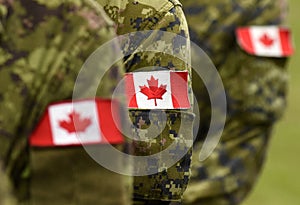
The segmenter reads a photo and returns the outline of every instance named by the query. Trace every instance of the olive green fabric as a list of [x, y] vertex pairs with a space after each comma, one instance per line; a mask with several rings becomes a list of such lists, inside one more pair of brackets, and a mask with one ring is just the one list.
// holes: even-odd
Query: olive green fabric
[[0, 190], [0, 204], [3, 205], [16, 205], [16, 201], [14, 196], [13, 195], [11, 191], [11, 185], [9, 180], [7, 176], [4, 172], [1, 165], [0, 166], [0, 183], [1, 181]]
[[[60, 101], [72, 98], [73, 87], [79, 71], [87, 57], [101, 45], [115, 36], [114, 25], [105, 14], [101, 6], [96, 6], [88, 1], [63, 1], [31, 0], [13, 1], [0, 1], [1, 22], [0, 39], [0, 126], [0, 159], [3, 163], [6, 172], [9, 176], [13, 185], [15, 194], [21, 204], [44, 204], [48, 203], [55, 204], [130, 204], [131, 186], [127, 186], [132, 177], [123, 177], [106, 170], [89, 158], [81, 147], [73, 148], [63, 148], [36, 149], [28, 147], [28, 137], [44, 112], [49, 103]], [[103, 86], [97, 91], [97, 96], [108, 97], [116, 84], [124, 72], [122, 66], [116, 65], [109, 70]], [[96, 86], [97, 80], [91, 76], [85, 76], [78, 85], [85, 95], [89, 96], [89, 90], [84, 87], [85, 82]], [[107, 58], [113, 55], [114, 47], [107, 51]], [[118, 159], [113, 163], [121, 163]], [[32, 161], [28, 160], [30, 154]], [[0, 186], [6, 186], [1, 182]], [[117, 185], [111, 186], [117, 181]], [[127, 164], [125, 168], [132, 165]]]
[[193, 90], [197, 98], [201, 115], [200, 128], [194, 150], [192, 165], [192, 173], [190, 183], [185, 193], [183, 201], [185, 205], [229, 205], [240, 204], [253, 187], [263, 166], [274, 124], [282, 115], [286, 107], [287, 81], [286, 58], [260, 57], [248, 54], [238, 46], [235, 31], [239, 26], [266, 25], [280, 25], [286, 13], [285, 1], [261, 0], [251, 0], [247, 1], [241, 0], [182, 0], [183, 7], [186, 15], [190, 30], [191, 40], [200, 46], [212, 60], [219, 72], [225, 87], [227, 102], [227, 118], [224, 130], [219, 144], [210, 157], [203, 162], [199, 161], [199, 154], [210, 123], [210, 113], [212, 109], [218, 110], [217, 106], [210, 109], [210, 104], [207, 92], [199, 77], [193, 74]]
[[[90, 157], [82, 147], [69, 147], [63, 149], [59, 148], [43, 149], [36, 148], [31, 151], [32, 177], [31, 183], [31, 204], [37, 205], [41, 204], [45, 205], [60, 204], [75, 204], [90, 205], [101, 204], [107, 205], [124, 204], [129, 205], [131, 197], [130, 192], [132, 184], [131, 178], [112, 172], [101, 166]], [[103, 148], [108, 145], [93, 145], [88, 148], [96, 151]], [[116, 159], [110, 163], [122, 164], [121, 159]]]
[[[133, 40], [126, 41], [120, 46], [128, 48], [125, 54], [129, 54], [124, 59], [125, 68], [127, 72], [133, 72], [143, 70], [159, 70], [163, 69], [178, 70], [188, 70], [190, 74], [190, 69], [187, 65], [190, 57], [189, 52], [189, 35], [186, 21], [179, 1], [175, 0], [125, 0], [121, 1], [113, 0], [96, 0], [102, 5], [109, 16], [117, 25], [117, 33], [121, 35], [133, 32], [129, 38]], [[158, 173], [153, 175], [134, 177], [133, 191], [135, 200], [162, 200], [167, 201], [180, 200], [189, 180], [191, 148], [183, 158], [170, 168], [166, 168], [161, 164], [155, 164], [153, 167], [150, 161], [147, 167], [155, 169]], [[152, 122], [147, 119], [150, 111], [144, 111], [132, 110], [129, 114], [135, 126], [139, 127], [138, 122], [145, 121], [143, 129], [135, 129], [134, 134], [138, 140], [134, 140], [134, 154], [138, 156], [145, 156], [162, 151], [169, 145], [174, 142], [178, 144], [179, 151], [186, 149], [193, 139], [192, 133], [193, 113], [185, 113], [183, 119], [180, 110], [174, 111], [170, 115], [167, 111], [168, 126], [163, 128], [163, 132], [153, 142], [149, 141], [143, 142], [138, 138], [145, 135], [145, 131], [149, 125], [160, 126], [161, 120], [159, 117]], [[177, 139], [171, 136], [179, 130], [179, 122], [182, 122], [182, 136]], [[163, 31], [178, 35], [169, 35], [165, 33], [158, 33], [154, 31]], [[142, 31], [149, 31], [147, 35]], [[148, 47], [152, 51], [145, 51]], [[178, 150], [173, 150], [175, 155]], [[147, 136], [152, 136], [149, 132]], [[184, 36], [186, 39], [179, 38]], [[132, 51], [131, 55], [128, 51]], [[161, 159], [162, 161], [169, 159]], [[142, 44], [142, 50], [140, 50]]]

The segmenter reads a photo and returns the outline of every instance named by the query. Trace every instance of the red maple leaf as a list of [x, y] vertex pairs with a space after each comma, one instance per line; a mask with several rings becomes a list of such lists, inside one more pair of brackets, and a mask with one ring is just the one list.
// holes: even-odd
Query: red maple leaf
[[265, 33], [259, 38], [261, 39], [259, 39], [261, 43], [265, 45], [267, 47], [271, 46], [271, 44], [272, 46], [275, 40], [270, 37], [267, 33]]
[[167, 91], [166, 89], [167, 85], [160, 85], [160, 87], [158, 87], [158, 79], [155, 79], [152, 75], [150, 79], [151, 80], [147, 80], [149, 87], [145, 86], [147, 85], [141, 86], [140, 85], [141, 93], [142, 93], [148, 97], [148, 100], [154, 99], [155, 103], [155, 106], [157, 106], [157, 99], [163, 99], [162, 97]]
[[82, 119], [79, 113], [78, 113], [74, 111], [68, 115], [69, 119], [67, 120], [59, 121], [59, 126], [64, 129], [68, 131], [70, 133], [81, 132], [85, 132], [86, 129], [90, 126], [92, 122], [91, 119], [87, 118]]

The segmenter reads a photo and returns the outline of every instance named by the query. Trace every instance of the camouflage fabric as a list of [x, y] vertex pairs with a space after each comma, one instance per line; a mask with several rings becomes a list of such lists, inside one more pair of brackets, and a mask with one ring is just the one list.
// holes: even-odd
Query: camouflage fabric
[[[181, 199], [182, 194], [189, 180], [192, 149], [191, 151], [193, 140], [190, 136], [192, 136], [193, 117], [190, 113], [170, 111], [166, 112], [166, 126], [161, 122], [164, 122], [163, 115], [161, 112], [137, 111], [132, 110], [130, 116], [134, 124], [133, 132], [134, 139], [141, 140], [144, 141], [134, 141], [134, 154], [138, 156], [145, 156], [163, 152], [167, 148], [171, 145], [175, 147], [167, 151], [168, 158], [163, 157], [155, 160], [149, 160], [147, 165], [134, 164], [134, 166], [139, 166], [141, 170], [144, 167], [149, 170], [157, 170], [158, 173], [146, 176], [138, 176], [134, 177], [134, 199], [146, 199], [168, 201], [177, 200]], [[169, 168], [166, 167], [166, 160], [171, 160], [181, 155], [184, 156], [182, 159]], [[155, 126], [155, 130], [162, 130], [160, 134], [154, 138], [152, 133], [146, 129], [150, 126]]]
[[16, 203], [15, 199], [11, 192], [11, 189], [10, 182], [7, 176], [2, 169], [2, 166], [0, 166], [0, 179], [1, 183], [0, 190], [0, 204], [3, 205], [15, 205]]
[[[88, 158], [82, 147], [64, 148], [50, 148], [46, 149], [28, 148], [28, 137], [49, 103], [72, 98], [73, 87], [79, 71], [83, 63], [91, 53], [102, 44], [115, 36], [114, 26], [100, 6], [96, 7], [88, 1], [81, 1], [13, 0], [1, 0], [0, 5], [0, 80], [1, 84], [0, 91], [0, 159], [3, 163], [6, 172], [11, 178], [15, 193], [21, 204], [90, 204], [130, 204], [131, 186], [130, 177], [125, 177], [109, 172]], [[102, 86], [97, 95], [103, 97], [109, 97], [116, 83], [122, 77], [123, 67], [116, 65], [109, 70]], [[98, 80], [92, 76], [88, 76], [79, 83], [83, 85], [87, 82], [92, 84]], [[83, 91], [87, 96], [90, 92], [82, 86]], [[113, 49], [107, 52], [107, 57], [112, 56]], [[116, 182], [119, 186], [111, 186]], [[0, 187], [5, 186], [1, 181]], [[31, 163], [29, 163], [29, 154], [31, 158]], [[116, 159], [115, 163], [121, 163]], [[31, 177], [31, 184], [28, 183]]]
[[[127, 47], [136, 53], [127, 55], [124, 60], [125, 68], [127, 72], [139, 71], [139, 69], [148, 70], [156, 69], [148, 66], [154, 66], [159, 69], [186, 70], [190, 70], [187, 65], [189, 58], [189, 45], [186, 39], [182, 40], [177, 36], [189, 37], [186, 21], [180, 3], [176, 0], [127, 0], [123, 1], [111, 0], [107, 1], [103, 0], [97, 0], [104, 8], [107, 14], [113, 19], [117, 26], [117, 33], [121, 35], [131, 32], [135, 32], [131, 36], [132, 41], [124, 42], [123, 47]], [[153, 141], [150, 140], [145, 142], [136, 140], [134, 143], [134, 154], [138, 156], [146, 156], [154, 153], [158, 153], [168, 147], [173, 142], [177, 143], [177, 149], [170, 153], [170, 158], [183, 150], [188, 151], [186, 155], [172, 167], [168, 169], [158, 162], [149, 162], [147, 168], [157, 170], [157, 174], [145, 176], [134, 177], [134, 203], [139, 204], [141, 200], [161, 200], [165, 201], [180, 200], [188, 182], [190, 170], [190, 164], [191, 150], [187, 150], [193, 138], [191, 131], [193, 119], [193, 115], [189, 112], [184, 112], [179, 111], [166, 111], [168, 127], [162, 128], [162, 133]], [[147, 138], [151, 133], [145, 135], [145, 131], [151, 124], [161, 128], [159, 115], [150, 122], [149, 119], [150, 111], [130, 110], [130, 117], [134, 125], [133, 134], [138, 139], [145, 137]], [[181, 59], [163, 52], [143, 51], [137, 50], [140, 44], [143, 48], [164, 49], [177, 54]], [[148, 30], [164, 31], [179, 35], [170, 38], [167, 34], [163, 34], [156, 37], [157, 33]], [[181, 134], [177, 135], [181, 121], [183, 129]], [[148, 36], [143, 34], [143, 31], [149, 31]], [[156, 42], [148, 39], [158, 38]], [[140, 125], [141, 121], [144, 124]], [[186, 59], [187, 61], [181, 60]]]
[[287, 81], [286, 58], [274, 58], [260, 57], [248, 54], [237, 45], [234, 33], [236, 28], [240, 26], [261, 25], [280, 25], [285, 15], [285, 1], [261, 0], [251, 0], [247, 1], [239, 0], [182, 0], [183, 5], [189, 26], [192, 41], [204, 49], [212, 60], [221, 75], [225, 88], [227, 99], [227, 118], [224, 131], [220, 142], [210, 157], [201, 163], [198, 156], [209, 126], [211, 109], [219, 109], [210, 107], [208, 95], [200, 79], [193, 75], [193, 89], [198, 100], [201, 115], [200, 128], [194, 150], [192, 165], [192, 173], [190, 183], [184, 195], [183, 204], [188, 205], [229, 205], [240, 204], [252, 188], [257, 179], [262, 168], [274, 124], [282, 115], [285, 109]]

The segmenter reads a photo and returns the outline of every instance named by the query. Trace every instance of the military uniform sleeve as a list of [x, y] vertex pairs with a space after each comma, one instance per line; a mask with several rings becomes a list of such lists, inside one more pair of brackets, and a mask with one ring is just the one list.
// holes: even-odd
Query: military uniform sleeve
[[[237, 1], [220, 3], [218, 7], [216, 3], [202, 2], [202, 3], [185, 0], [183, 2], [186, 13], [187, 19], [190, 25], [191, 40], [198, 44], [209, 56], [219, 71], [225, 85], [229, 103], [229, 112], [232, 113], [239, 111], [245, 112], [244, 117], [250, 120], [254, 123], [271, 123], [279, 119], [282, 114], [286, 103], [285, 101], [287, 80], [286, 63], [287, 57], [276, 58], [268, 57], [259, 57], [254, 55], [250, 55], [241, 49], [237, 43], [235, 31], [239, 26], [260, 26], [281, 25], [286, 11], [286, 5], [285, 1], [248, 1], [250, 2]], [[198, 91], [204, 90], [202, 83], [194, 83], [194, 90], [197, 94], [201, 95]], [[193, 80], [196, 82], [201, 82], [201, 80]], [[198, 76], [194, 75], [195, 79]]]
[[[41, 165], [38, 157], [39, 153], [34, 152], [28, 145], [28, 137], [39, 121], [47, 106], [51, 103], [66, 100], [71, 100], [75, 81], [80, 70], [87, 57], [101, 45], [115, 36], [115, 32], [112, 21], [107, 21], [108, 17], [95, 8], [86, 1], [30, 1], [5, 1], [0, 2], [1, 21], [0, 30], [0, 114], [0, 159], [3, 163], [5, 172], [9, 174], [14, 190], [20, 201], [28, 200], [30, 187], [27, 182], [34, 172], [34, 179], [42, 173], [43, 169], [38, 170], [31, 166]], [[109, 97], [114, 86], [123, 73], [122, 66], [116, 65], [113, 72], [108, 73], [110, 80], [106, 79], [105, 84], [97, 95], [101, 97]], [[98, 83], [96, 79], [89, 75], [80, 84]], [[29, 164], [29, 152], [38, 158], [33, 164]], [[57, 159], [63, 159], [68, 158], [68, 152], [62, 151]], [[49, 160], [43, 168], [56, 167]], [[83, 151], [74, 151], [73, 155], [84, 156]], [[83, 181], [88, 178], [78, 177], [77, 179]], [[78, 174], [62, 173], [69, 176]], [[66, 196], [67, 200], [76, 200]], [[83, 94], [88, 90], [82, 89]], [[52, 153], [48, 153], [48, 158]], [[91, 159], [88, 163], [92, 164]]]
[[[144, 176], [138, 176], [134, 177], [134, 200], [160, 200], [165, 201], [180, 200], [188, 182], [190, 170], [191, 147], [193, 139], [192, 134], [192, 130], [193, 114], [188, 110], [163, 110], [166, 115], [165, 121], [164, 114], [160, 111], [153, 111], [130, 109], [129, 114], [133, 124], [132, 135], [134, 138], [134, 155], [139, 156], [146, 156], [162, 152], [172, 144], [175, 145], [176, 149], [169, 150], [167, 159], [162, 158], [148, 162], [144, 164], [135, 164], [135, 167], [140, 167], [141, 170], [147, 171], [156, 170], [157, 174], [151, 174]], [[189, 35], [185, 18], [182, 10], [181, 5], [178, 1], [149, 1], [141, 0], [133, 1], [131, 0], [118, 4], [114, 1], [110, 1], [104, 7], [107, 13], [118, 24], [117, 33], [121, 35], [129, 32], [131, 41], [129, 41], [127, 47], [134, 51], [124, 58], [125, 67], [127, 72], [166, 70], [188, 71], [190, 74], [189, 61], [189, 45], [188, 43]], [[182, 153], [187, 153], [171, 167], [166, 167], [164, 161], [175, 158]], [[153, 126], [162, 133], [153, 138], [153, 133], [148, 128]], [[164, 33], [159, 33], [156, 31], [162, 31], [171, 33], [171, 36]], [[171, 56], [168, 51], [177, 53]], [[167, 126], [163, 125], [164, 120]], [[141, 46], [143, 49], [139, 50]]]
[[[241, 203], [253, 187], [258, 178], [266, 156], [270, 139], [274, 125], [284, 112], [286, 105], [287, 83], [288, 76], [286, 68], [288, 57], [263, 57], [250, 54], [241, 49], [236, 40], [235, 31], [239, 26], [276, 26], [281, 25], [286, 11], [284, 1], [273, 1], [269, 0], [257, 1], [230, 1], [206, 2], [183, 0], [182, 2], [186, 9], [186, 14], [190, 27], [191, 39], [206, 51], [213, 61], [221, 76], [223, 81], [227, 98], [227, 119], [220, 143], [209, 158], [202, 162], [197, 159], [198, 157], [193, 158], [191, 182], [184, 196], [184, 204], [225, 204], [232, 205]], [[195, 157], [199, 155], [210, 117], [209, 102], [203, 85], [194, 83], [194, 90], [197, 94], [201, 117], [201, 130], [198, 134], [198, 141], [194, 148]], [[199, 82], [195, 78], [193, 82]], [[196, 18], [199, 22], [197, 25]]]
[[[223, 77], [225, 86], [228, 87], [228, 97], [234, 101], [229, 106], [229, 112], [233, 113], [237, 110], [244, 115], [239, 117], [248, 123], [261, 125], [264, 124], [267, 126], [271, 125], [279, 119], [284, 112], [286, 105], [286, 101], [288, 77], [286, 66], [287, 58], [283, 56], [278, 58], [274, 57], [264, 57], [251, 55], [240, 49], [236, 44], [233, 50], [229, 55], [223, 68], [220, 68], [220, 72]], [[263, 1], [258, 4], [257, 9], [254, 9], [246, 25], [262, 25], [266, 26], [273, 25], [282, 25], [282, 13], [285, 12], [283, 6], [278, 3], [281, 1]], [[240, 79], [244, 79], [237, 90], [236, 87], [237, 83], [241, 81]], [[237, 68], [228, 70], [229, 66], [233, 67], [232, 64]]]

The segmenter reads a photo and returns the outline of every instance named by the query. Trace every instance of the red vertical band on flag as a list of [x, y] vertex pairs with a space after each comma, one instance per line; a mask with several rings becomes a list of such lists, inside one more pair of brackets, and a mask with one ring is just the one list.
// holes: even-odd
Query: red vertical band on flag
[[126, 94], [129, 108], [130, 107], [138, 107], [137, 100], [136, 101], [136, 96], [134, 84], [133, 74], [131, 73], [129, 73], [125, 75], [125, 82]]
[[281, 28], [279, 32], [281, 44], [282, 52], [283, 56], [288, 56], [293, 54], [293, 48], [292, 46], [290, 33], [289, 29], [287, 29]]
[[188, 79], [188, 72], [170, 72], [171, 91], [172, 95], [172, 100], [174, 109], [186, 108], [190, 108], [190, 105], [187, 93], [188, 93], [187, 81]]
[[117, 101], [105, 100], [101, 100], [97, 99], [96, 102], [97, 107], [98, 111], [98, 117], [100, 124], [101, 135], [102, 139], [102, 143], [107, 143], [116, 144], [121, 143], [124, 141], [122, 135], [117, 126], [118, 124], [120, 127], [120, 121], [119, 112], [120, 114], [119, 108], [120, 110], [119, 104]]
[[31, 146], [48, 146], [54, 144], [52, 136], [52, 133], [50, 124], [49, 113], [48, 109], [47, 108], [45, 113], [38, 124], [37, 124], [36, 128], [31, 135], [29, 139], [29, 142]]
[[255, 52], [252, 39], [251, 36], [251, 29], [249, 28], [238, 28], [236, 31], [237, 40], [240, 46], [246, 51], [251, 54], [254, 54]]

